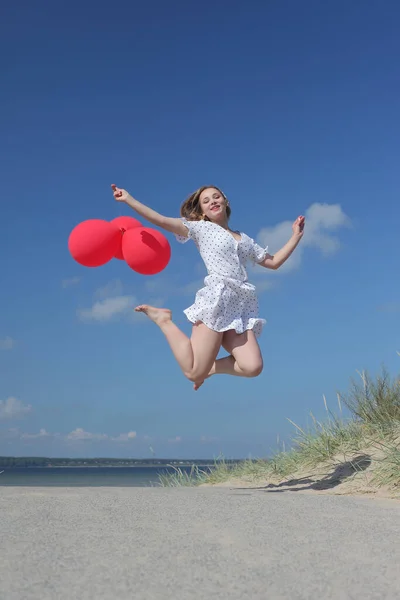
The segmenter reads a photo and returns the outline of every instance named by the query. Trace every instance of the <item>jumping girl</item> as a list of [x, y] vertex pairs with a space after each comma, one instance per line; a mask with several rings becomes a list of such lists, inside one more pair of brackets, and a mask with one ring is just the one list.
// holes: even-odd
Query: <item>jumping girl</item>
[[[287, 260], [300, 242], [304, 231], [305, 217], [300, 215], [292, 225], [293, 234], [287, 243], [273, 256], [244, 233], [229, 229], [229, 220], [231, 209], [225, 194], [216, 186], [202, 186], [181, 205], [181, 218], [165, 217], [136, 200], [126, 191], [113, 184], [112, 188], [115, 200], [126, 203], [142, 217], [151, 223], [174, 234], [177, 240], [182, 243], [192, 239], [197, 247], [208, 271], [204, 287], [197, 292], [194, 303], [184, 312], [193, 325], [190, 339], [173, 323], [171, 310], [144, 305], [137, 306], [135, 310], [146, 314], [163, 332], [184, 375], [194, 383], [194, 390], [198, 389], [207, 377], [217, 374], [227, 374], [245, 377], [256, 377], [262, 372], [263, 362], [257, 339], [266, 321], [258, 315], [258, 302], [254, 286], [248, 282], [246, 268], [248, 262], [270, 269], [276, 270]], [[221, 346], [228, 352], [228, 356], [217, 360], [217, 356]]]

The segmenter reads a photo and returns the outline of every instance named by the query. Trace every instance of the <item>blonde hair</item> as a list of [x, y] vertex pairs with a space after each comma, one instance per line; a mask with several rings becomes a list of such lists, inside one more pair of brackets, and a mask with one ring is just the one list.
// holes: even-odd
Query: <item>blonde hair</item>
[[[200, 202], [200, 196], [203, 191], [210, 188], [216, 189], [223, 197], [227, 201], [225, 194], [217, 186], [210, 185], [206, 186], [203, 186], [199, 188], [194, 192], [185, 200], [181, 206], [180, 212], [181, 216], [185, 218], [190, 221], [203, 220], [209, 220], [208, 217], [204, 217], [201, 209]], [[226, 213], [229, 220], [231, 213], [230, 206], [226, 204]]]

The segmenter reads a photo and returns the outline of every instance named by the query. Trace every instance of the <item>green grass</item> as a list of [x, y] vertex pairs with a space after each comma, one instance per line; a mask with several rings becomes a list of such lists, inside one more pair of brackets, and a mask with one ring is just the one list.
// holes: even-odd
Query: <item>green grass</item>
[[[215, 484], [234, 479], [244, 479], [250, 481], [274, 481], [283, 480], [310, 469], [337, 465], [344, 462], [351, 462], [356, 455], [362, 453], [375, 453], [372, 483], [377, 487], [385, 486], [391, 489], [400, 491], [400, 378], [391, 379], [384, 368], [382, 373], [373, 380], [366, 372], [360, 373], [360, 382], [352, 381], [347, 395], [337, 395], [338, 409], [337, 414], [332, 413], [323, 397], [326, 413], [325, 421], [319, 421], [311, 414], [311, 421], [308, 428], [301, 427], [289, 419], [294, 428], [290, 450], [282, 449], [277, 451], [268, 459], [247, 460], [235, 465], [227, 465], [222, 458], [216, 459], [211, 471], [203, 471], [193, 466], [189, 474], [177, 468], [172, 474], [160, 476], [160, 486], [192, 486], [204, 483]], [[348, 417], [343, 416], [343, 404], [348, 410]], [[357, 464], [353, 470], [357, 475]]]
[[196, 465], [192, 465], [190, 472], [188, 473], [180, 468], [172, 465], [168, 466], [173, 469], [173, 473], [159, 474], [159, 484], [163, 487], [177, 487], [198, 485], [207, 481], [208, 473], [202, 470]]
[[343, 400], [355, 418], [364, 423], [391, 427], [393, 422], [400, 422], [400, 378], [392, 380], [385, 369], [382, 369], [382, 375], [378, 376], [374, 382], [366, 372], [360, 373], [361, 383], [352, 381], [350, 392], [347, 396], [343, 396]]
[[400, 445], [398, 442], [393, 444], [385, 444], [385, 454], [383, 459], [377, 463], [378, 465], [374, 475], [373, 482], [379, 487], [384, 485], [392, 489], [400, 489]]

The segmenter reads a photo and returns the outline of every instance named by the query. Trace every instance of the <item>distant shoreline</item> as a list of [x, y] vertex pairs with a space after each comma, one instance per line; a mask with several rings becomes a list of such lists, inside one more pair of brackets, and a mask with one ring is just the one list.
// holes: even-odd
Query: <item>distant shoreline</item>
[[[75, 469], [80, 468], [162, 468], [205, 468], [214, 467], [219, 464], [218, 460], [197, 459], [187, 460], [168, 459], [150, 460], [116, 460], [104, 459], [104, 463], [99, 459], [52, 459], [37, 457], [33, 458], [23, 457], [14, 458], [0, 457], [0, 469], [48, 469], [61, 468], [66, 469], [71, 468]], [[232, 459], [223, 461], [227, 467], [240, 464], [244, 460], [238, 459], [235, 460]]]
[[114, 469], [123, 468], [156, 468], [169, 467], [173, 466], [178, 468], [181, 467], [191, 467], [195, 464], [198, 468], [205, 467], [212, 467], [215, 463], [213, 462], [201, 464], [201, 463], [191, 463], [172, 463], [150, 464], [118, 465], [99, 464], [91, 465], [33, 465], [31, 466], [19, 465], [2, 466], [3, 469], [11, 468], [16, 469], [47, 469], [60, 468], [65, 469], [106, 468]]

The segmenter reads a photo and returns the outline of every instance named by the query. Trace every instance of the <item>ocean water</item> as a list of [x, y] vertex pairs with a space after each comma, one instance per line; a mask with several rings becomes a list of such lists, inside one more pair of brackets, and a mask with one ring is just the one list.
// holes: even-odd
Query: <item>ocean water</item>
[[[0, 467], [0, 486], [25, 486], [50, 487], [54, 486], [63, 487], [150, 487], [159, 485], [159, 474], [173, 473], [173, 468], [165, 466], [139, 466], [137, 467], [45, 467], [13, 468]], [[182, 471], [190, 472], [190, 467], [180, 467]]]

